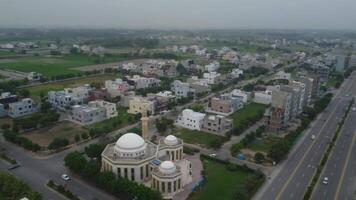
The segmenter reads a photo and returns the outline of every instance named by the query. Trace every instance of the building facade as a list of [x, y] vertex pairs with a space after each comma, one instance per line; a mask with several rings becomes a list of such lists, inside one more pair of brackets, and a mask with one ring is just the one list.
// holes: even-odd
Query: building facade
[[181, 115], [179, 115], [175, 123], [178, 126], [189, 129], [194, 130], [201, 130], [202, 127], [204, 122], [205, 114], [193, 111], [194, 110], [188, 109], [184, 109], [186, 110], [183, 110]]
[[35, 102], [35, 101], [30, 98], [25, 98], [17, 102], [15, 102], [8, 104], [9, 108], [8, 109], [8, 115], [13, 118], [17, 118], [32, 114], [38, 112], [38, 106]]

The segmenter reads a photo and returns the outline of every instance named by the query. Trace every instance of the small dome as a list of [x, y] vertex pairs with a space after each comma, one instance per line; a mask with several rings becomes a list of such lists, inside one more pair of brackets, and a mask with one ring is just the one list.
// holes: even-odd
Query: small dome
[[159, 171], [164, 174], [171, 174], [175, 172], [176, 171], [176, 167], [174, 163], [170, 161], [165, 161], [161, 163], [159, 167]]
[[164, 142], [166, 145], [174, 145], [178, 144], [178, 139], [173, 135], [167, 135], [169, 136], [165, 137]]
[[118, 148], [130, 150], [134, 150], [139, 148], [143, 146], [144, 146], [145, 142], [142, 137], [134, 133], [127, 133], [120, 137], [116, 143], [116, 145]]

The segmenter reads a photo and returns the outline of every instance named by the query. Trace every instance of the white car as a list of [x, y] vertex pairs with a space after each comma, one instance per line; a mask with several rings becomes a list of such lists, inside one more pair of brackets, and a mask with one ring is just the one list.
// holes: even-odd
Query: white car
[[328, 185], [328, 179], [329, 181], [328, 177], [324, 177], [323, 181], [321, 182], [325, 185]]
[[210, 154], [209, 156], [214, 158], [215, 156], [216, 158], [216, 154], [212, 153], [214, 154]]
[[315, 139], [315, 135], [312, 135], [311, 138], [311, 140], [314, 140]]
[[354, 107], [353, 106], [352, 111], [356, 111], [356, 108]]
[[70, 178], [67, 174], [63, 174], [61, 177], [62, 179], [66, 181], [70, 180]]

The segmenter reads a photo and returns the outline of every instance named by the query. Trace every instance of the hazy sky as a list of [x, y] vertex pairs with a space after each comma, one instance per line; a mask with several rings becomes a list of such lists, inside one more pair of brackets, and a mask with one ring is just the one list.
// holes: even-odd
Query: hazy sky
[[356, 29], [356, 0], [0, 0], [0, 27], [71, 27], [86, 28], [90, 27], [97, 28], [178, 28], [182, 29], [203, 28], [214, 28], [218, 29], [227, 28], [233, 29], [250, 28], [281, 28], [292, 29], [296, 28], [313, 29]]

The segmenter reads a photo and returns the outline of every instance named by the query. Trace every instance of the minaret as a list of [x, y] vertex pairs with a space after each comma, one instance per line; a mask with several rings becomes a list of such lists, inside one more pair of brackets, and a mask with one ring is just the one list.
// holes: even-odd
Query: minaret
[[145, 112], [143, 112], [142, 115], [141, 119], [142, 131], [142, 136], [144, 140], [150, 140], [149, 125], [149, 117], [147, 117], [147, 113]]

